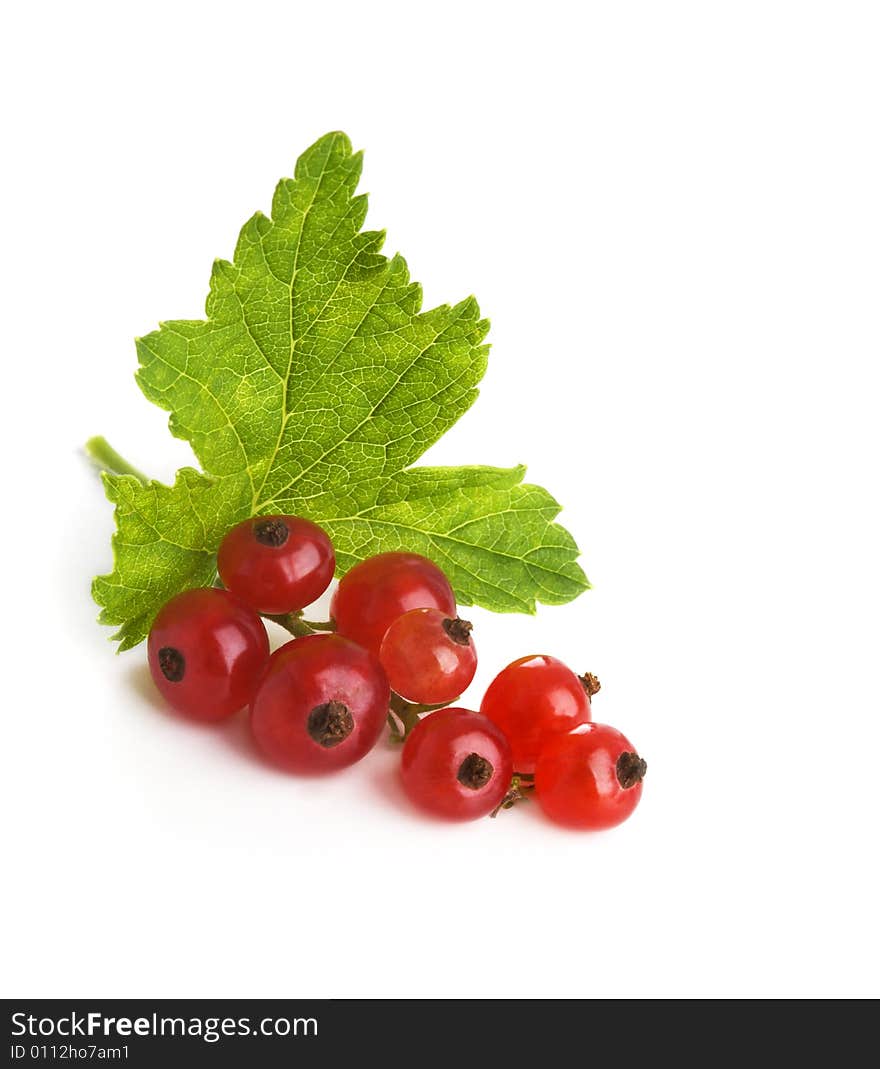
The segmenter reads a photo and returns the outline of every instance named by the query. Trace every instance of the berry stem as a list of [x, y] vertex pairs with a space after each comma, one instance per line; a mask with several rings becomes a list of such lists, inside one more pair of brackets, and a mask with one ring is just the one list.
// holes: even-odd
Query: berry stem
[[294, 612], [283, 614], [261, 614], [263, 618], [272, 621], [285, 629], [295, 637], [304, 637], [319, 632], [335, 632], [336, 625], [334, 620], [316, 622], [304, 620], [300, 612]]
[[100, 470], [119, 475], [132, 475], [145, 485], [149, 482], [148, 478], [112, 448], [105, 438], [101, 436], [96, 436], [89, 439], [84, 446], [85, 453]]
[[435, 704], [421, 704], [411, 703], [402, 698], [399, 694], [392, 692], [389, 707], [388, 721], [391, 728], [391, 741], [403, 743], [418, 722], [422, 714], [448, 707], [453, 702], [447, 702]]
[[403, 742], [412, 731], [419, 719], [418, 706], [407, 702], [397, 694], [392, 691], [389, 707], [389, 716], [396, 719], [399, 723], [399, 727], [395, 724], [392, 729], [391, 738], [393, 742]]
[[528, 791], [534, 790], [534, 776], [530, 774], [523, 774], [515, 773], [512, 778], [510, 787], [502, 800], [490, 815], [494, 819], [501, 810], [508, 810], [518, 803], [529, 800]]
[[285, 614], [262, 614], [263, 618], [271, 621], [277, 624], [286, 630], [295, 637], [303, 637], [314, 634], [313, 628], [305, 621], [301, 617], [300, 613], [287, 613]]

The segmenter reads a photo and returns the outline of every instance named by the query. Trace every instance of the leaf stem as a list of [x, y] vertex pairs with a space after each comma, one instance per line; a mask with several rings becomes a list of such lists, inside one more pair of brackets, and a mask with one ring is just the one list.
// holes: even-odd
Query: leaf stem
[[148, 478], [126, 460], [101, 436], [96, 436], [89, 439], [84, 446], [85, 453], [101, 470], [118, 475], [132, 475], [145, 485], [149, 482]]

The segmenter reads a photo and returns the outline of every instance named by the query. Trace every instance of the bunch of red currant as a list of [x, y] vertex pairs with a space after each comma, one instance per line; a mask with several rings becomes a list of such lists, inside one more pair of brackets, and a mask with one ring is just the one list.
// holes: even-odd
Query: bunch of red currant
[[[549, 818], [569, 826], [598, 829], [614, 826], [630, 815], [640, 799], [646, 765], [622, 733], [591, 720], [591, 699], [600, 687], [594, 675], [578, 676], [553, 656], [524, 656], [503, 669], [488, 687], [479, 712], [449, 706], [472, 682], [478, 661], [469, 623], [458, 618], [453, 590], [440, 568], [420, 555], [399, 552], [378, 554], [353, 567], [341, 580], [331, 602], [331, 623], [305, 623], [300, 612], [327, 590], [335, 571], [335, 553], [326, 532], [306, 519], [290, 516], [265, 516], [241, 522], [228, 533], [218, 551], [218, 571], [225, 588], [191, 589], [172, 598], [156, 616], [148, 640], [149, 667], [159, 690], [178, 712], [201, 721], [223, 720], [249, 703], [251, 730], [259, 748], [275, 765], [300, 774], [320, 774], [345, 767], [361, 759], [377, 742], [387, 721], [395, 738], [402, 741], [402, 783], [407, 794], [418, 807], [441, 817], [463, 820], [496, 813], [533, 793]], [[262, 616], [285, 626], [295, 637], [271, 655]]]

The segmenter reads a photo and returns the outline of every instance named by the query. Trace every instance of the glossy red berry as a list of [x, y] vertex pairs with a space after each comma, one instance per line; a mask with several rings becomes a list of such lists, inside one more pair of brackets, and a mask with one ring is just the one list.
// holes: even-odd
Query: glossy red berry
[[500, 727], [510, 742], [515, 770], [522, 773], [533, 773], [539, 750], [547, 737], [566, 732], [591, 719], [589, 690], [598, 685], [594, 677], [579, 677], [558, 659], [545, 655], [531, 655], [514, 661], [499, 673], [488, 688], [481, 705], [481, 712]]
[[303, 518], [283, 515], [272, 515], [245, 520], [231, 529], [221, 543], [218, 553], [218, 571], [224, 586], [260, 613], [281, 614], [300, 610], [317, 599], [329, 586], [335, 570], [335, 555], [329, 537], [319, 526]]
[[230, 716], [249, 702], [269, 657], [268, 637], [259, 616], [232, 594], [217, 587], [186, 591], [172, 598], [158, 613], [148, 637], [148, 664], [157, 687], [172, 707], [188, 717], [202, 721], [215, 721]]
[[433, 562], [418, 554], [390, 552], [373, 556], [354, 566], [341, 580], [331, 603], [331, 613], [336, 622], [338, 633], [345, 635], [377, 654], [386, 631], [399, 616], [415, 608], [437, 608], [448, 616], [455, 617], [456, 607], [454, 593], [445, 575]]
[[556, 822], [570, 827], [599, 830], [618, 825], [630, 815], [642, 796], [642, 781], [648, 766], [631, 744], [618, 730], [603, 724], [587, 723], [568, 734], [553, 737], [544, 745], [538, 757], [535, 773], [535, 795], [545, 813]]
[[482, 715], [462, 708], [447, 708], [428, 715], [418, 722], [404, 744], [401, 771], [404, 789], [414, 804], [433, 815], [453, 820], [469, 820], [488, 815], [502, 802], [510, 786], [513, 769], [510, 748], [502, 732]]
[[314, 774], [330, 772], [350, 765], [361, 759], [376, 743], [386, 722], [390, 693], [388, 682], [377, 658], [351, 640], [335, 634], [320, 634], [292, 640], [273, 654], [251, 704], [250, 721], [253, 734], [260, 749], [275, 764], [289, 771]]
[[465, 691], [473, 679], [477, 664], [477, 655], [471, 635], [472, 625], [466, 621], [448, 616], [438, 609], [424, 608], [409, 611], [394, 621], [386, 632], [381, 644], [379, 657], [393, 690], [411, 702], [431, 705], [452, 702]]

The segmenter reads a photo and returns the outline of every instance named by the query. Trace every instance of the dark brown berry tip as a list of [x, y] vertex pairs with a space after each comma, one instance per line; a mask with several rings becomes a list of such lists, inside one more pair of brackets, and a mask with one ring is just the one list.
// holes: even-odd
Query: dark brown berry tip
[[446, 633], [454, 643], [467, 647], [470, 643], [470, 636], [473, 626], [471, 623], [460, 618], [448, 618], [444, 620], [442, 625]]
[[308, 717], [307, 728], [309, 736], [317, 743], [324, 748], [331, 748], [341, 743], [350, 735], [354, 728], [354, 720], [348, 707], [342, 702], [333, 700], [313, 708]]
[[287, 541], [289, 534], [289, 528], [283, 520], [276, 518], [269, 518], [255, 521], [253, 528], [254, 537], [258, 543], [275, 549], [281, 546]]
[[641, 782], [647, 772], [647, 762], [634, 752], [624, 752], [619, 757], [616, 763], [616, 772], [619, 783], [623, 789], [629, 789]]
[[578, 677], [586, 692], [590, 699], [601, 690], [601, 684], [598, 678], [593, 673], [585, 673]]
[[170, 682], [179, 682], [184, 678], [186, 664], [185, 659], [181, 651], [172, 647], [164, 647], [159, 650], [158, 657], [158, 664], [163, 675]]
[[470, 753], [460, 764], [457, 775], [457, 779], [462, 785], [471, 790], [479, 790], [487, 784], [493, 775], [494, 767], [487, 759], [475, 753]]

